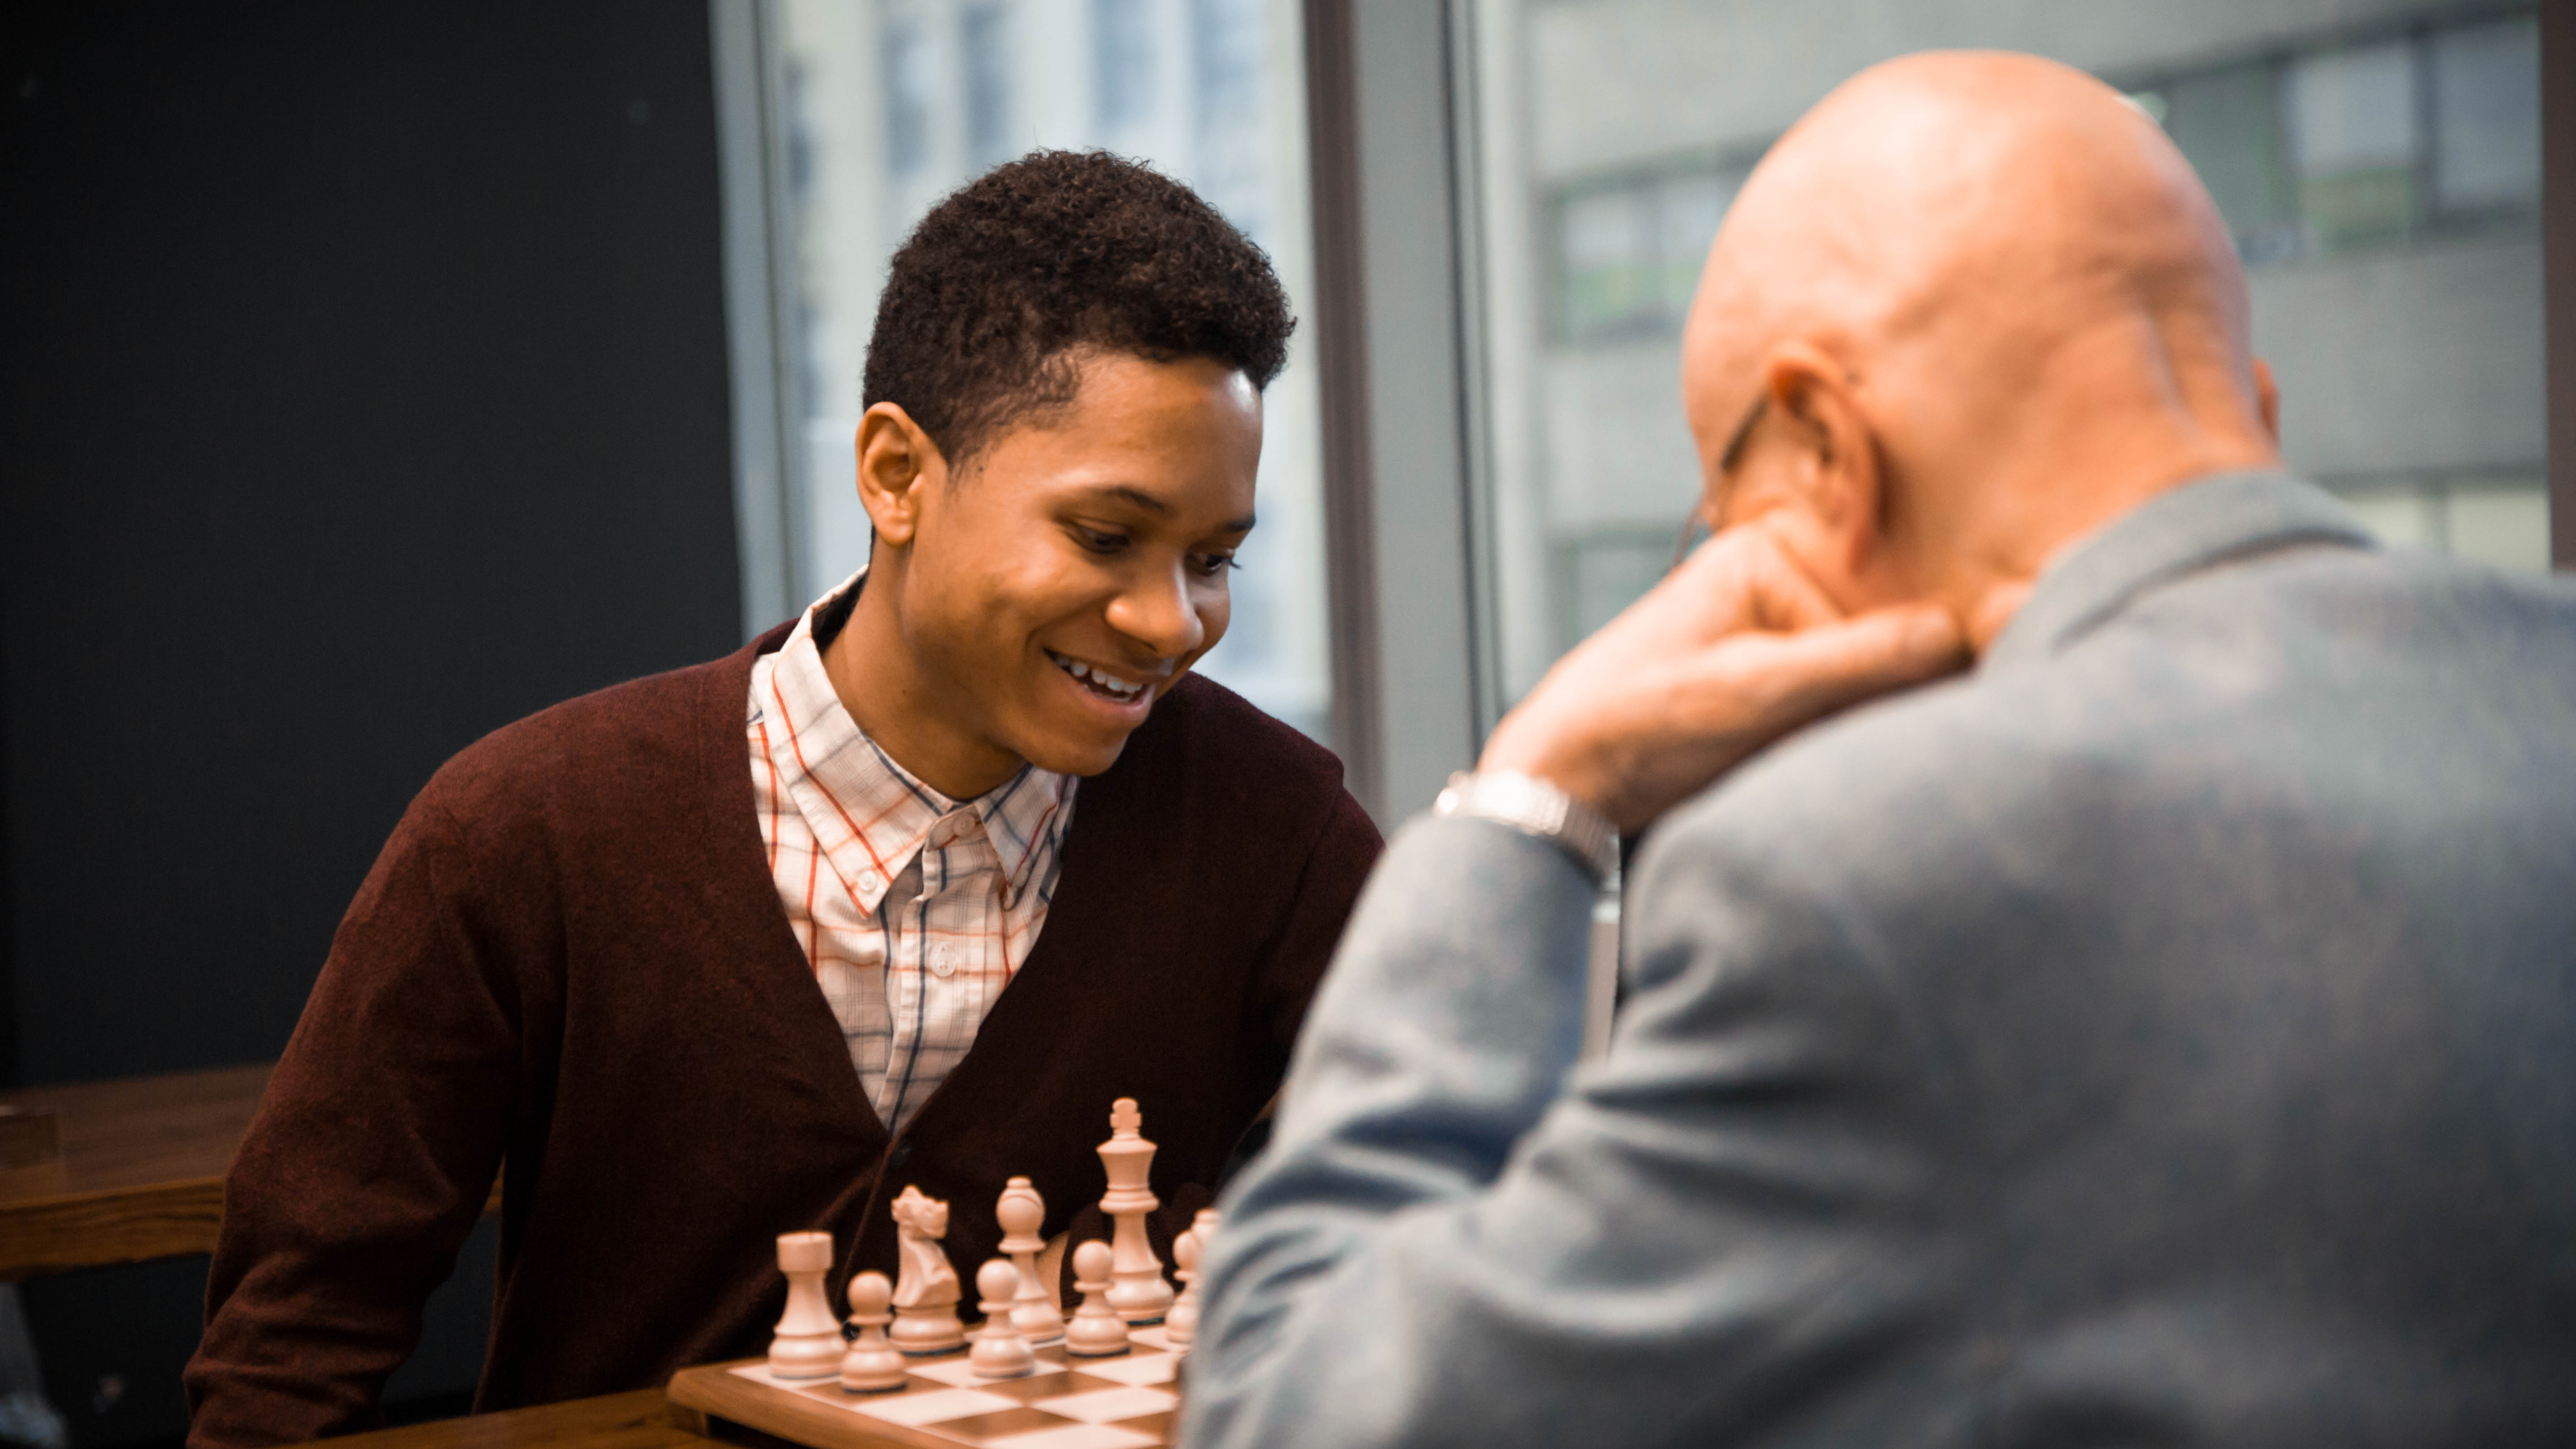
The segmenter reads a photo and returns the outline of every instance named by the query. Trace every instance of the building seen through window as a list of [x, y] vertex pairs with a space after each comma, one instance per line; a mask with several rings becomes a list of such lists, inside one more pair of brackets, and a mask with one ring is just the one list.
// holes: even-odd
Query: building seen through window
[[[1144, 161], [1190, 184], [1269, 253], [1301, 317], [1312, 315], [1300, 10], [1295, 0], [783, 0], [781, 6], [794, 255], [798, 406], [805, 421], [793, 586], [808, 599], [863, 564], [870, 532], [855, 493], [853, 445], [868, 336], [888, 260], [910, 228], [935, 201], [992, 166], [1037, 148], [1101, 148]], [[1238, 557], [1230, 633], [1199, 669], [1320, 739], [1331, 713], [1318, 422], [1311, 336], [1300, 330], [1286, 371], [1267, 391], [1256, 530]]]
[[1526, 690], [1550, 661], [1661, 577], [1699, 480], [1677, 393], [1678, 336], [1706, 251], [1735, 192], [1774, 137], [1836, 83], [1874, 61], [1926, 47], [1991, 46], [2047, 53], [2115, 83], [2166, 129], [2209, 186], [2249, 267], [2256, 349], [2273, 365], [2283, 393], [2283, 446], [2291, 467], [2347, 498], [2391, 544], [2441, 549], [2515, 568], [2547, 568], [2537, 23], [2529, 8], [2291, 0], [2254, 7], [2200, 0], [2155, 7], [2073, 7], [2016, 0], [1935, 0], [1905, 7], [1666, 0], [1480, 0], [1472, 7], [1487, 362], [1494, 615], [1506, 703]]

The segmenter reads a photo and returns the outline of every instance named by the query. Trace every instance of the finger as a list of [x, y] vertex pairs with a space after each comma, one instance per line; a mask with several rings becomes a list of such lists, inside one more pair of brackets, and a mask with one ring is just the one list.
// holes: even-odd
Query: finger
[[1947, 612], [1931, 606], [1880, 611], [1793, 634], [1747, 634], [1711, 651], [1709, 682], [1733, 698], [1720, 706], [1735, 718], [1724, 723], [1764, 742], [1852, 704], [1948, 674], [1963, 665], [1968, 655], [1959, 628]]
[[1754, 611], [1746, 590], [1751, 567], [1711, 541], [1700, 546], [1676, 569], [1668, 573], [1587, 640], [1600, 640], [1609, 648], [1651, 656], [1668, 656], [1702, 646], [1748, 626]]
[[1848, 617], [1770, 530], [1755, 522], [1736, 526], [1711, 537], [1690, 560], [1708, 573], [1736, 611], [1734, 627], [1800, 631]]
[[1839, 622], [1849, 617], [1848, 611], [1833, 601], [1822, 588], [1776, 541], [1751, 553], [1748, 562], [1752, 569], [1746, 585], [1747, 612], [1753, 627], [1769, 630], [1804, 631]]
[[1679, 640], [1702, 644], [1748, 629], [1802, 629], [1840, 620], [1846, 615], [1790, 557], [1768, 530], [1740, 525], [1704, 542], [1640, 602], [1655, 601], [1644, 610], [1677, 628]]

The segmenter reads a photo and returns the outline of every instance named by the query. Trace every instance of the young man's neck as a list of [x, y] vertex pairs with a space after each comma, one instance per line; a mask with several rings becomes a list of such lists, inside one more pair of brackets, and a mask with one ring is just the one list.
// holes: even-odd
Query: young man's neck
[[904, 637], [899, 607], [900, 571], [887, 569], [881, 556], [862, 580], [846, 621], [821, 649], [825, 671], [842, 705], [862, 731], [906, 772], [953, 800], [971, 800], [1007, 782], [1026, 762], [994, 746], [942, 712], [953, 708]]

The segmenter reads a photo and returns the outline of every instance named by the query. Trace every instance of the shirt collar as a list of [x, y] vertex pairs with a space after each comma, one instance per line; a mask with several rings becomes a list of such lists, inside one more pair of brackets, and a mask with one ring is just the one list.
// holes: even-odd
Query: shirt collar
[[2280, 471], [2216, 474], [2160, 494], [2058, 553], [2045, 567], [2027, 600], [1986, 652], [1980, 669], [2007, 668], [2052, 656], [2116, 614], [2153, 586], [2222, 561], [2302, 542], [2373, 548], [2377, 543], [2352, 512], [2326, 492]]
[[862, 731], [839, 700], [813, 636], [816, 618], [863, 583], [864, 568], [805, 612], [777, 652], [760, 710], [775, 714], [786, 728], [772, 731], [769, 744], [781, 781], [859, 906], [873, 916], [893, 881], [926, 845], [947, 846], [968, 829], [980, 829], [989, 841], [1002, 871], [1004, 905], [1015, 904], [1062, 838], [1074, 779], [1025, 764], [1009, 780], [969, 802], [956, 802], [912, 775]]

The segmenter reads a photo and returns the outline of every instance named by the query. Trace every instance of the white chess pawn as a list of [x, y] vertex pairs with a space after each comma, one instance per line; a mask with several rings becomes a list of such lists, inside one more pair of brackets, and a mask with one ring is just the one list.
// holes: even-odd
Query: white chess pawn
[[846, 1292], [851, 1312], [849, 1323], [860, 1330], [840, 1361], [839, 1382], [846, 1391], [879, 1391], [904, 1387], [907, 1376], [902, 1356], [891, 1344], [885, 1328], [892, 1320], [890, 1308], [892, 1285], [882, 1273], [867, 1270], [852, 1277]]
[[1033, 1372], [1036, 1358], [1014, 1324], [1014, 1311], [1022, 1281], [1020, 1270], [1010, 1259], [996, 1257], [985, 1262], [976, 1279], [984, 1321], [968, 1360], [976, 1376], [989, 1379], [1022, 1378]]
[[1126, 1352], [1129, 1345], [1128, 1326], [1108, 1302], [1112, 1253], [1109, 1244], [1096, 1239], [1084, 1242], [1074, 1250], [1075, 1287], [1083, 1299], [1065, 1333], [1065, 1349], [1068, 1354], [1089, 1357], [1107, 1356]]
[[1184, 1286], [1165, 1318], [1165, 1336], [1173, 1345], [1187, 1345], [1194, 1341], [1201, 1300], [1198, 1269], [1222, 1217], [1220, 1210], [1209, 1208], [1197, 1212], [1191, 1228], [1175, 1240], [1174, 1249], [1178, 1275]]
[[1176, 1347], [1189, 1345], [1194, 1339], [1197, 1315], [1196, 1270], [1201, 1254], [1194, 1226], [1174, 1239], [1175, 1275], [1182, 1284], [1179, 1294], [1166, 1314], [1163, 1326], [1166, 1341]]
[[832, 1267], [834, 1239], [827, 1232], [796, 1232], [777, 1237], [777, 1263], [789, 1282], [785, 1309], [776, 1326], [767, 1359], [771, 1374], [782, 1379], [823, 1378], [835, 1372], [843, 1351], [838, 1321], [830, 1310], [823, 1280]]
[[1135, 1326], [1159, 1322], [1175, 1298], [1173, 1289], [1165, 1280], [1146, 1233], [1145, 1216], [1160, 1204], [1147, 1183], [1156, 1145], [1140, 1136], [1141, 1116], [1134, 1098], [1119, 1098], [1112, 1106], [1113, 1137], [1097, 1149], [1108, 1181], [1108, 1190], [1098, 1206], [1113, 1221], [1111, 1286], [1107, 1300], [1125, 1322]]
[[998, 1248], [1011, 1257], [1022, 1277], [1012, 1317], [1023, 1339], [1031, 1345], [1046, 1345], [1062, 1341], [1065, 1323], [1050, 1286], [1042, 1282], [1036, 1267], [1036, 1257], [1046, 1246], [1040, 1234], [1044, 1218], [1044, 1202], [1027, 1177], [1011, 1177], [997, 1205], [997, 1220], [1006, 1233]]

